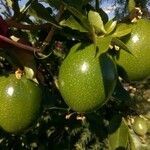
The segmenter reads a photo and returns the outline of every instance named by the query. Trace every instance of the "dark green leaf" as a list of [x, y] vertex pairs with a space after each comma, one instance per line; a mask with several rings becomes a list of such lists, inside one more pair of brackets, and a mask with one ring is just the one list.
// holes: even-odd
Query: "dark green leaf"
[[81, 10], [84, 4], [85, 5], [90, 1], [88, 0], [65, 0], [65, 4], [66, 3], [69, 5], [75, 7], [73, 8], [77, 8]]
[[120, 23], [122, 24], [118, 24], [116, 29], [114, 33], [111, 35], [114, 37], [122, 37], [126, 35], [131, 33], [132, 29], [131, 26], [124, 23]]
[[88, 15], [88, 19], [90, 23], [95, 29], [95, 31], [98, 33], [102, 33], [100, 32], [105, 33], [106, 33], [103, 22], [101, 18], [101, 17], [98, 12], [93, 11], [89, 11]]
[[131, 99], [129, 92], [125, 90], [121, 82], [118, 80], [117, 83], [116, 87], [113, 94], [113, 97], [123, 102], [124, 100], [124, 102], [127, 101], [127, 102], [132, 100]]
[[88, 20], [86, 16], [85, 16], [78, 10], [73, 7], [69, 6], [65, 4], [66, 9], [68, 9], [79, 21], [80, 19], [81, 24], [87, 29], [85, 30], [91, 31], [91, 27]]
[[33, 16], [37, 18], [43, 19], [50, 22], [53, 21], [54, 23], [54, 19], [51, 15], [48, 9], [44, 7], [41, 3], [37, 3], [35, 2], [33, 3], [32, 3], [30, 8], [29, 9], [28, 13]]
[[109, 20], [111, 21], [108, 21], [105, 25], [105, 29], [107, 33], [108, 34], [109, 34], [116, 28], [117, 22], [118, 21]]
[[112, 44], [115, 45], [119, 46], [119, 48], [121, 48], [127, 52], [131, 54], [132, 54], [129, 49], [120, 39], [116, 38], [112, 38]]
[[[129, 132], [128, 127], [125, 122], [126, 121], [122, 120], [120, 125], [117, 129], [116, 131], [109, 135], [108, 139], [109, 143], [109, 150], [115, 150], [120, 148], [125, 149], [127, 148], [128, 140], [129, 136]], [[117, 122], [116, 118], [114, 121], [113, 119], [110, 123], [110, 129], [115, 123], [116, 125], [116, 120]]]
[[66, 20], [62, 20], [60, 23], [61, 26], [65, 26], [70, 28], [74, 30], [77, 30], [81, 32], [89, 32], [85, 29], [87, 28], [84, 28], [81, 24], [76, 21], [78, 20], [74, 20], [76, 19], [72, 16], [71, 16]]
[[104, 53], [108, 50], [111, 43], [112, 37], [110, 36], [105, 36], [107, 37], [103, 37], [97, 38], [97, 41], [96, 45], [98, 48], [98, 52], [97, 56], [100, 57], [98, 56], [102, 53]]

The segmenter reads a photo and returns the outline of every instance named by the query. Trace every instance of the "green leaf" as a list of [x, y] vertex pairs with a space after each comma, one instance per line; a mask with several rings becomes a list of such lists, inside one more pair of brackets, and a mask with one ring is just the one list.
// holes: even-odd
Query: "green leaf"
[[136, 3], [135, 5], [135, 0], [129, 0], [128, 3], [128, 11], [131, 12], [134, 8], [135, 10]]
[[[126, 149], [127, 147], [129, 135], [129, 132], [128, 127], [123, 119], [122, 120], [119, 127], [117, 128], [115, 132], [111, 133], [108, 138], [109, 144], [109, 150], [115, 150], [121, 148], [119, 149], [123, 148], [121, 149]], [[121, 119], [117, 116], [114, 116], [116, 117], [112, 119], [110, 123], [109, 129], [111, 130], [118, 120], [116, 119]]]
[[112, 38], [112, 45], [116, 45], [120, 47], [118, 48], [121, 48], [127, 52], [133, 55], [130, 51], [129, 49], [120, 39], [116, 38]]
[[[114, 98], [114, 100], [116, 103], [115, 107], [119, 108], [119, 110], [123, 110], [122, 109], [124, 110], [133, 104], [131, 103], [133, 102], [131, 97], [128, 91], [124, 89], [123, 85], [122, 84], [119, 80], [118, 78], [117, 83], [115, 89], [112, 95]], [[120, 76], [120, 72], [119, 68], [120, 70], [119, 66], [117, 66], [118, 72], [119, 77]], [[121, 72], [122, 73], [121, 76], [124, 80], [125, 77], [124, 77], [126, 74], [125, 75]]]
[[73, 8], [77, 8], [81, 10], [82, 10], [83, 5], [85, 5], [90, 1], [88, 0], [65, 0], [65, 4], [66, 3], [69, 5], [75, 7]]
[[12, 0], [6, 0], [6, 4], [11, 8], [12, 8], [13, 2]]
[[35, 77], [35, 73], [33, 69], [29, 67], [25, 66], [24, 69], [26, 77], [26, 78], [31, 79], [33, 79]]
[[129, 135], [129, 150], [149, 150], [149, 140], [145, 140], [143, 144], [142, 141], [139, 137], [139, 136], [136, 135], [133, 130], [130, 130]]
[[98, 12], [93, 11], [89, 11], [88, 15], [88, 19], [90, 23], [95, 29], [95, 31], [98, 33], [102, 33], [100, 32], [105, 33], [106, 33], [103, 22], [101, 18], [101, 17]]
[[114, 32], [115, 27], [116, 29], [117, 21], [109, 20], [111, 21], [108, 21], [105, 25], [105, 29], [107, 34], [110, 34], [113, 30]]
[[77, 30], [81, 32], [88, 32], [88, 30], [79, 23], [77, 22], [73, 16], [71, 16], [66, 20], [62, 20], [60, 23], [61, 26], [65, 26], [70, 28], [74, 30]]
[[86, 16], [84, 15], [78, 10], [73, 7], [69, 6], [70, 5], [65, 4], [66, 9], [72, 13], [79, 21], [80, 19], [80, 21], [83, 27], [84, 26], [86, 29], [87, 30], [91, 32], [91, 27], [88, 20]]
[[36, 18], [44, 19], [45, 20], [51, 22], [53, 21], [54, 23], [54, 19], [51, 15], [48, 9], [44, 7], [41, 3], [37, 3], [36, 2], [32, 3], [28, 11], [28, 13]]
[[124, 23], [119, 23], [121, 24], [118, 24], [115, 31], [112, 35], [114, 37], [122, 37], [131, 33], [132, 29], [131, 26]]
[[97, 38], [96, 46], [97, 46], [99, 51], [98, 52], [97, 56], [99, 57], [101, 53], [104, 53], [108, 50], [111, 43], [112, 37], [110, 36], [105, 36], [107, 37], [103, 37]]
[[133, 137], [130, 132], [129, 137], [129, 147], [128, 145], [129, 149], [130, 150], [136, 150], [136, 148]]

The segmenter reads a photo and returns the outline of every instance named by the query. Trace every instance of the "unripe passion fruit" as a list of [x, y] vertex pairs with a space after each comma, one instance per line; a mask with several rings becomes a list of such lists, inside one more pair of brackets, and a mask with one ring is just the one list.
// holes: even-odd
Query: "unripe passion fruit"
[[59, 89], [65, 101], [68, 105], [69, 107], [78, 112], [87, 112], [92, 111], [103, 105], [113, 92], [116, 82], [116, 67], [110, 58], [107, 54], [101, 54], [99, 58], [97, 57], [96, 56], [96, 52], [94, 44], [89, 45], [80, 43], [73, 46], [73, 47], [68, 55], [62, 64], [60, 68], [59, 77]]
[[141, 80], [150, 75], [150, 39], [149, 41], [150, 33], [150, 20], [146, 19], [143, 19], [139, 20], [135, 23], [131, 24], [132, 29], [131, 36], [128, 38], [124, 38], [123, 40], [133, 55], [129, 54], [126, 52], [122, 50], [120, 51], [119, 58], [117, 61], [118, 65], [125, 71], [129, 79], [129, 80], [133, 81], [138, 80], [136, 81]]
[[148, 130], [148, 128], [146, 120], [142, 119], [144, 118], [136, 117], [134, 120], [133, 127], [133, 131], [134, 129], [135, 133], [142, 136], [146, 134]]
[[0, 125], [5, 131], [14, 133], [17, 132], [23, 131], [25, 129], [35, 120], [38, 114], [40, 109], [41, 97], [41, 91], [38, 85], [30, 80], [29, 80], [24, 77], [20, 78], [22, 79], [17, 79], [14, 74], [12, 74], [8, 76], [1, 76], [0, 79]]

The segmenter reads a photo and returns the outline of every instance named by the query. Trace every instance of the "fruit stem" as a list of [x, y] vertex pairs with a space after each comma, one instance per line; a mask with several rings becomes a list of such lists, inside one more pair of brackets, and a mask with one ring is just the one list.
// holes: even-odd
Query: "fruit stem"
[[[41, 47], [41, 51], [44, 51], [47, 46], [51, 41], [53, 37], [54, 33], [56, 29], [56, 28], [53, 24], [51, 28], [51, 29], [44, 41]], [[57, 15], [56, 16], [56, 21], [59, 22], [62, 15], [64, 11], [64, 5], [60, 5], [59, 11]]]
[[135, 9], [134, 9], [130, 12], [129, 17], [132, 23], [137, 22], [137, 20], [141, 19], [143, 14], [143, 13], [139, 7], [135, 7]]
[[0, 40], [4, 41], [5, 42], [10, 44], [11, 45], [15, 46], [15, 47], [23, 49], [29, 51], [36, 52], [40, 52], [41, 50], [37, 48], [33, 47], [20, 43], [18, 43], [2, 35], [0, 35]]

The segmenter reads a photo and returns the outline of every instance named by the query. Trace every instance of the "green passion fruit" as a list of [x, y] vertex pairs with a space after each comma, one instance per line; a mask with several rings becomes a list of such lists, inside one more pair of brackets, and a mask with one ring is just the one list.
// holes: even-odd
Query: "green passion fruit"
[[111, 58], [106, 54], [101, 54], [100, 57], [96, 57], [96, 50], [94, 44], [84, 44], [79, 43], [74, 46], [73, 46], [68, 55], [63, 62], [60, 68], [58, 81], [59, 85], [59, 89], [65, 102], [67, 103], [69, 107], [75, 111], [80, 112], [88, 112], [93, 111], [101, 106], [105, 103], [112, 93], [116, 84], [116, 80], [117, 74], [116, 67]]
[[142, 80], [150, 75], [150, 35], [150, 20], [146, 19], [141, 19], [137, 21], [137, 22], [130, 25], [132, 29], [132, 31], [130, 37], [127, 37], [123, 38], [123, 41], [127, 46], [133, 55], [132, 55], [128, 53], [123, 50], [120, 51], [119, 57], [117, 61], [118, 65], [119, 65], [118, 70], [122, 71], [126, 74], [128, 79], [131, 81], [138, 81]]
[[37, 117], [40, 110], [41, 96], [42, 95], [41, 90], [37, 84], [32, 81], [27, 79], [24, 77], [18, 80], [14, 74], [11, 74], [7, 76], [1, 76], [0, 79], [0, 127], [4, 129], [4, 130], [8, 132], [13, 133], [21, 132], [31, 125], [33, 122]]
[[146, 120], [144, 120], [144, 119], [140, 117], [136, 117], [134, 120], [133, 127], [133, 131], [134, 129], [135, 133], [142, 136], [146, 134], [148, 130], [148, 126]]

